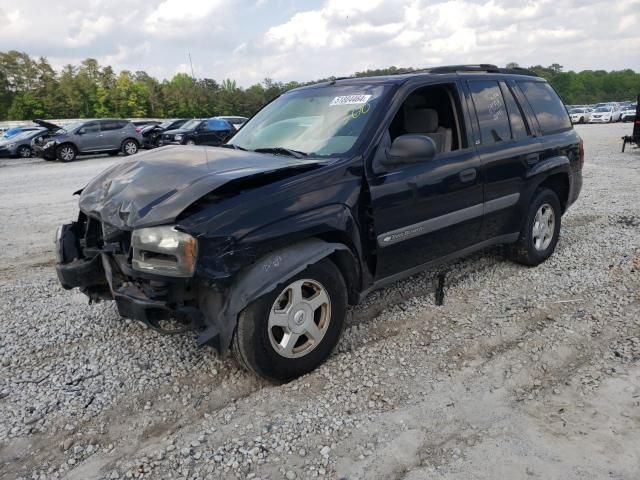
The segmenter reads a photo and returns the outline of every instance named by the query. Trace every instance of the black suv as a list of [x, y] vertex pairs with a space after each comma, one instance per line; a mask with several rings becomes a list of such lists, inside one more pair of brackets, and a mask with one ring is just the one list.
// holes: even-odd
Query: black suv
[[243, 366], [269, 379], [287, 380], [313, 370], [329, 355], [339, 339], [348, 305], [357, 304], [368, 292], [415, 273], [496, 244], [510, 244], [514, 260], [531, 267], [545, 261], [553, 252], [559, 239], [562, 216], [578, 196], [582, 185], [583, 146], [560, 99], [547, 82], [526, 71], [482, 65], [438, 68], [404, 75], [338, 80], [289, 91], [264, 107], [222, 148], [167, 147], [124, 160], [96, 177], [80, 192], [78, 221], [61, 226], [57, 234], [58, 276], [64, 288], [80, 287], [91, 300], [114, 299], [122, 317], [137, 319], [162, 332], [196, 330], [200, 344], [211, 344], [221, 352], [231, 349]]
[[176, 144], [189, 145], [201, 145], [218, 146], [225, 142], [234, 134], [236, 130], [230, 123], [223, 119], [214, 117], [207, 119], [193, 119], [188, 121], [178, 129], [168, 130], [162, 134], [160, 145]]

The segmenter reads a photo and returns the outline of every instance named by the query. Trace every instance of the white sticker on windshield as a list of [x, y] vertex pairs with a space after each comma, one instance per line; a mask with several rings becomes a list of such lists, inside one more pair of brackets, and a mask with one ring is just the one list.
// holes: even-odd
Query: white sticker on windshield
[[337, 96], [331, 101], [330, 106], [343, 105], [365, 104], [373, 95], [348, 95], [346, 96]]

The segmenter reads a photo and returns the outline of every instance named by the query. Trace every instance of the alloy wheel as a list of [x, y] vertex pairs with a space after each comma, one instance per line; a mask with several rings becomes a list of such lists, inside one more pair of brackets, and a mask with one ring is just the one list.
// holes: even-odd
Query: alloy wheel
[[532, 238], [535, 249], [539, 251], [543, 251], [547, 249], [552, 242], [555, 231], [555, 213], [551, 205], [547, 203], [545, 203], [540, 206], [535, 215], [532, 230]]
[[327, 291], [318, 281], [309, 279], [301, 279], [289, 284], [276, 299], [270, 311], [268, 322], [268, 335], [272, 346], [279, 355], [288, 358], [298, 358], [306, 355], [318, 346], [327, 332], [331, 318], [331, 303]]
[[130, 141], [125, 143], [124, 148], [126, 154], [128, 155], [132, 155], [136, 153], [137, 153], [138, 148], [136, 143], [132, 141]]

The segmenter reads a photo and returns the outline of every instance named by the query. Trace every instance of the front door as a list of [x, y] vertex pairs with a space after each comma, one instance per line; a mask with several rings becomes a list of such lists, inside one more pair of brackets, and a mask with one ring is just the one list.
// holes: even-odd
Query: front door
[[[422, 134], [440, 139], [442, 135], [451, 140], [438, 143], [440, 150], [433, 159], [422, 162], [397, 166], [376, 172], [374, 167], [367, 177], [371, 197], [377, 248], [376, 280], [392, 276], [461, 250], [476, 243], [482, 223], [483, 203], [483, 188], [480, 172], [480, 160], [467, 135], [469, 127], [462, 112], [458, 86], [453, 83], [420, 87], [409, 94], [397, 113], [383, 139], [376, 156], [383, 154], [395, 137], [405, 134]], [[420, 125], [420, 118], [425, 118], [426, 125]]]
[[104, 148], [101, 130], [99, 122], [95, 121], [96, 122], [89, 122], [77, 131], [77, 140], [76, 142], [79, 148], [80, 152], [88, 152], [100, 150]]

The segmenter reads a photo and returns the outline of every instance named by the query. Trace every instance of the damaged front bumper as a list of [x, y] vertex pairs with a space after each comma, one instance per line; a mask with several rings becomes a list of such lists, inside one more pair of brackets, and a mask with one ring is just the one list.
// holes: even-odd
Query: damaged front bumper
[[217, 314], [221, 307], [223, 295], [216, 288], [192, 278], [187, 279], [173, 278], [137, 272], [132, 269], [128, 260], [128, 252], [120, 251], [112, 244], [104, 244], [97, 248], [86, 247], [87, 227], [77, 222], [61, 226], [56, 233], [57, 276], [64, 289], [78, 288], [89, 297], [90, 301], [114, 300], [120, 316], [142, 322], [152, 329], [164, 334], [173, 334], [191, 331], [198, 332], [198, 345], [210, 344], [222, 353], [228, 348], [229, 333], [227, 329], [219, 327]]

